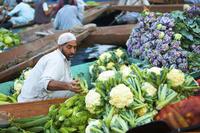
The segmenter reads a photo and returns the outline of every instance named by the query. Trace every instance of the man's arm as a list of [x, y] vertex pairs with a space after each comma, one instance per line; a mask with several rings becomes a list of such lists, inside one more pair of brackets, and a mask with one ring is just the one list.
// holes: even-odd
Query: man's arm
[[67, 90], [69, 90], [77, 93], [80, 92], [80, 89], [78, 81], [73, 81], [69, 83], [58, 81], [53, 80], [49, 81], [47, 88], [47, 90], [52, 91]]
[[13, 16], [15, 14], [19, 12], [21, 7], [20, 7], [17, 5], [13, 10], [8, 13], [9, 16]]

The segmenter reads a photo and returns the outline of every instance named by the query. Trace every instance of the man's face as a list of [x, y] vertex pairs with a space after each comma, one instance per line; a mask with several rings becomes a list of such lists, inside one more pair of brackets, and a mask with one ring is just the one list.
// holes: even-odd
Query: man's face
[[73, 41], [71, 41], [61, 46], [60, 45], [61, 51], [66, 58], [69, 59], [73, 57], [76, 52], [77, 46], [77, 44], [75, 40]]

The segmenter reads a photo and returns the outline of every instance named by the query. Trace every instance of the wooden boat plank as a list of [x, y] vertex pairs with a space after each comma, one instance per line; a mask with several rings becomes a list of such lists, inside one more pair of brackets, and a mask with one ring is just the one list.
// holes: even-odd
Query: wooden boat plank
[[107, 11], [109, 4], [107, 4], [97, 7], [87, 10], [83, 21], [83, 24], [85, 24], [89, 23], [93, 21]]
[[96, 43], [103, 44], [113, 44], [122, 46], [125, 45], [125, 44], [129, 37], [132, 30], [135, 25], [133, 24], [131, 24], [129, 25], [112, 26], [102, 27], [97, 28], [97, 30], [93, 32], [85, 39], [83, 43], [86, 44]]
[[[49, 42], [42, 44], [47, 46], [45, 48], [41, 48], [40, 45], [43, 43], [38, 43], [39, 46], [38, 47], [37, 51], [33, 52], [32, 55], [32, 56], [29, 57], [28, 60], [24, 60], [26, 59], [26, 56], [18, 57], [21, 62], [17, 63], [16, 63], [16, 59], [12, 60], [14, 64], [15, 62], [16, 64], [3, 71], [0, 72], [0, 82], [4, 82], [6, 81], [15, 79], [20, 73], [23, 70], [28, 67], [30, 67], [34, 66], [39, 59], [44, 55], [56, 49], [57, 47], [57, 43], [56, 43], [57, 38], [60, 34], [57, 33], [57, 34], [50, 36], [46, 36], [49, 38], [46, 40]], [[78, 44], [90, 34], [90, 32], [86, 30], [86, 31], [83, 32], [77, 35], [77, 38]], [[32, 50], [30, 45], [29, 50]], [[55, 39], [52, 39], [54, 35], [54, 37]], [[25, 45], [25, 46], [29, 47], [26, 45]], [[28, 52], [32, 52], [30, 51], [28, 51]], [[36, 55], [33, 55], [34, 53]], [[48, 39], [49, 39], [53, 40], [49, 40]], [[35, 44], [34, 47], [36, 46]], [[27, 52], [27, 48], [26, 50]], [[39, 49], [41, 50], [38, 50]], [[22, 60], [24, 61], [21, 61]]]
[[57, 99], [53, 99], [40, 101], [30, 102], [22, 103], [10, 104], [4, 105], [0, 105], [0, 112], [4, 112], [9, 113], [12, 117], [17, 118], [27, 118], [32, 116], [47, 115], [48, 113], [49, 107], [53, 104], [58, 104], [63, 102], [68, 98], [61, 98]]
[[145, 9], [143, 8], [147, 8], [151, 11], [160, 12], [168, 12], [176, 10], [183, 10], [183, 4], [171, 4], [166, 5], [158, 5], [142, 6], [124, 6], [112, 5], [110, 8], [111, 11], [117, 10], [122, 11], [130, 11], [141, 12]]
[[22, 44], [26, 44], [26, 43], [34, 41], [41, 38], [41, 36], [38, 36], [34, 33], [39, 31], [41, 32], [49, 30], [54, 31], [53, 27], [53, 23], [47, 23], [49, 24], [35, 25], [33, 27], [29, 28], [24, 31], [19, 33], [22, 38]]

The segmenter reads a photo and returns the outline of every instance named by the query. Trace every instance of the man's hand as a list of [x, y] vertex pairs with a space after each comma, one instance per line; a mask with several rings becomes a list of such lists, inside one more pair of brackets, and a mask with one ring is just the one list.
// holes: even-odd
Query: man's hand
[[80, 85], [79, 86], [79, 82], [80, 81], [76, 80], [71, 81], [73, 82], [67, 83], [67, 89], [74, 92], [78, 93], [81, 92]]

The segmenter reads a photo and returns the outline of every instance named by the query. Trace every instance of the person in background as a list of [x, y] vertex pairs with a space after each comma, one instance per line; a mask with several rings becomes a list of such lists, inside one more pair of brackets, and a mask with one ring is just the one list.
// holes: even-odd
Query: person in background
[[4, 6], [8, 9], [6, 10], [10, 10], [14, 8], [17, 4], [16, 0], [4, 0]]
[[32, 21], [33, 21], [34, 17], [34, 12], [35, 12], [33, 8], [29, 7], [31, 6], [25, 3], [21, 1], [23, 0], [16, 0], [17, 4], [15, 8], [9, 12], [8, 13], [8, 17], [11, 19], [7, 20], [9, 21], [1, 25], [0, 26], [1, 27], [8, 28], [12, 28], [14, 26], [22, 25], [27, 24]]
[[54, 9], [50, 6], [49, 8], [46, 1], [47, 0], [41, 0], [41, 1], [37, 3], [35, 9], [35, 13], [34, 22], [37, 24], [45, 24], [50, 22], [51, 20], [51, 14], [53, 10]]
[[64, 2], [65, 6], [60, 9], [56, 15], [54, 23], [54, 28], [57, 30], [66, 30], [71, 29], [77, 26], [82, 26], [83, 12], [79, 10], [77, 6], [71, 5], [71, 0], [64, 0]]
[[[55, 8], [55, 13], [53, 14], [57, 15], [56, 14], [64, 5], [64, 0], [58, 0], [58, 2]], [[71, 5], [75, 5], [75, 0], [71, 0]]]
[[26, 102], [30, 101], [43, 100], [56, 98], [69, 97], [73, 96], [75, 93], [79, 93], [80, 91], [80, 86], [78, 81], [72, 79], [70, 65], [71, 65], [70, 61], [73, 56], [75, 55], [77, 46], [75, 34], [74, 36], [72, 33], [64, 33], [59, 36], [58, 41], [58, 49], [42, 57], [31, 71], [29, 76], [25, 81], [20, 94], [18, 97], [18, 102]]
[[[84, 12], [85, 7], [87, 4], [82, 0], [71, 0], [71, 5], [75, 5], [78, 6], [79, 9], [83, 12]], [[57, 6], [56, 5], [54, 15], [56, 15], [56, 14], [64, 5], [64, 0], [59, 0]]]

